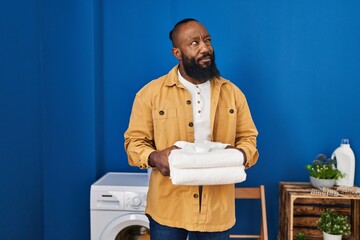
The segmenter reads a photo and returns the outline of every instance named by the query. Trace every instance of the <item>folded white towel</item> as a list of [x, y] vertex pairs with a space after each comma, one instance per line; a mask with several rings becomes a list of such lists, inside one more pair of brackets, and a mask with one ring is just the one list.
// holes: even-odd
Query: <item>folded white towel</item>
[[237, 166], [235, 167], [222, 167], [214, 168], [192, 169], [186, 169], [170, 168], [170, 176], [171, 180], [174, 185], [191, 185], [195, 186], [200, 185], [215, 185], [230, 184], [242, 182], [246, 180], [246, 174], [244, 170], [244, 166]]
[[236, 149], [225, 149], [226, 144], [216, 142], [192, 143], [181, 141], [174, 144], [182, 149], [178, 149], [172, 150], [169, 156], [170, 178], [174, 185], [211, 185], [230, 184], [242, 182], [246, 179], [245, 167], [243, 166], [244, 158], [243, 153]]
[[176, 168], [210, 168], [219, 167], [238, 166], [242, 166], [244, 161], [244, 157], [241, 151], [234, 149], [220, 149], [209, 152], [200, 153], [196, 152], [190, 152], [186, 150], [182, 149], [175, 149], [177, 150], [172, 150], [169, 156], [169, 165]]
[[228, 146], [228, 144], [220, 143], [222, 142], [217, 142], [205, 141], [201, 143], [192, 143], [184, 141], [177, 141], [174, 145], [184, 150], [191, 152], [207, 152], [220, 149], [225, 149], [226, 146]]

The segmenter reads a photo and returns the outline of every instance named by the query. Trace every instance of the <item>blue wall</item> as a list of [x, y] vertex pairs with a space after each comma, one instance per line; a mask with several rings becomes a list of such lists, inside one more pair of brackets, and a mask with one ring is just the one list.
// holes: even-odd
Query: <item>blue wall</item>
[[[231, 80], [245, 92], [260, 134], [258, 140], [261, 155], [258, 164], [248, 170], [248, 180], [242, 185], [266, 184], [270, 239], [276, 239], [278, 219], [278, 181], [308, 181], [308, 174], [304, 168], [319, 152], [330, 155], [344, 137], [349, 138], [356, 156], [360, 156], [359, 102], [357, 95], [360, 91], [360, 30], [359, 2], [331, 0], [301, 1], [290, 0], [224, 1], [161, 1], [94, 1], [14, 0], [0, 3], [0, 203], [0, 239], [89, 239], [89, 189], [92, 182], [107, 171], [140, 171], [128, 166], [123, 146], [123, 133], [126, 129], [134, 95], [147, 82], [167, 72], [177, 62], [172, 56], [167, 33], [177, 21], [186, 17], [197, 18], [206, 25], [212, 36], [217, 56], [217, 64], [223, 76]], [[360, 172], [358, 163], [355, 171]], [[360, 185], [358, 176], [355, 184]]]
[[41, 30], [40, 23], [40, 10], [38, 2], [34, 1], [22, 1], [20, 5], [18, 1], [3, 1], [0, 5], [0, 207], [0, 239], [25, 239], [30, 236], [34, 239], [43, 239], [43, 198], [41, 140], [41, 75], [40, 70], [41, 66], [40, 49]]
[[97, 131], [95, 77], [94, 3], [90, 1], [29, 1], [17, 0], [0, 3], [1, 19], [0, 56], [1, 62], [0, 77], [1, 81], [0, 90], [1, 107], [0, 126], [0, 189], [1, 193], [0, 228], [0, 239], [89, 239], [89, 187], [96, 179], [97, 154], [96, 143]]
[[90, 1], [63, 1], [47, 0], [42, 3], [43, 12], [41, 52], [42, 60], [42, 133], [43, 139], [42, 144], [44, 203], [44, 239], [89, 239], [89, 187], [96, 177], [96, 135], [97, 131], [96, 112], [95, 72], [94, 61], [95, 48], [94, 31], [94, 3]]

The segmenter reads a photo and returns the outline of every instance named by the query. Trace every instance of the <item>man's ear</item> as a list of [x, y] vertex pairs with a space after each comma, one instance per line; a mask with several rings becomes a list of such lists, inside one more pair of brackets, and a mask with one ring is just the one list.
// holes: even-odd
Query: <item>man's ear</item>
[[181, 58], [181, 52], [179, 48], [173, 47], [172, 50], [172, 52], [176, 59], [177, 58], [179, 61]]

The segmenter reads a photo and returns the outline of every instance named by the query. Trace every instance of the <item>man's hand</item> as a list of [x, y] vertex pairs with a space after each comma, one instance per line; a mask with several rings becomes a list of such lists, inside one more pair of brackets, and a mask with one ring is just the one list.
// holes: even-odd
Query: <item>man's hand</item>
[[240, 153], [241, 151], [244, 157], [244, 163], [243, 164], [246, 168], [247, 158], [247, 157], [244, 151], [243, 150], [230, 145], [229, 145], [224, 148], [226, 149], [236, 149], [240, 151]]
[[179, 148], [175, 146], [171, 146], [171, 147], [165, 149], [161, 151], [155, 151], [150, 154], [148, 162], [151, 167], [155, 167], [160, 171], [163, 176], [169, 176], [170, 174], [169, 164], [168, 161], [168, 157], [173, 149], [177, 149]]

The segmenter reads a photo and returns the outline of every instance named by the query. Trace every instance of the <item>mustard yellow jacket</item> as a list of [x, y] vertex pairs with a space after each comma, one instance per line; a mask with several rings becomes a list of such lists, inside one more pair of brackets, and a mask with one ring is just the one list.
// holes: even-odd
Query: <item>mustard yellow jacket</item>
[[[130, 165], [145, 169], [149, 168], [148, 157], [154, 150], [162, 150], [171, 146], [177, 141], [183, 141], [194, 142], [193, 116], [191, 96], [178, 79], [178, 66], [175, 66], [168, 74], [150, 82], [137, 93], [133, 105], [128, 128], [124, 135], [125, 139], [125, 147]], [[156, 221], [164, 225], [186, 229], [192, 231], [223, 231], [232, 227], [235, 223], [234, 184], [205, 186], [176, 186], [172, 184], [170, 179], [161, 175], [161, 173], [154, 168], [151, 175], [147, 200], [146, 212]], [[210, 116], [212, 131], [212, 141], [227, 143], [243, 150], [247, 158], [246, 167], [248, 168], [256, 163], [258, 156], [256, 145], [257, 130], [252, 119], [246, 99], [241, 90], [229, 81], [222, 78], [213, 78], [211, 82], [211, 105]]]

